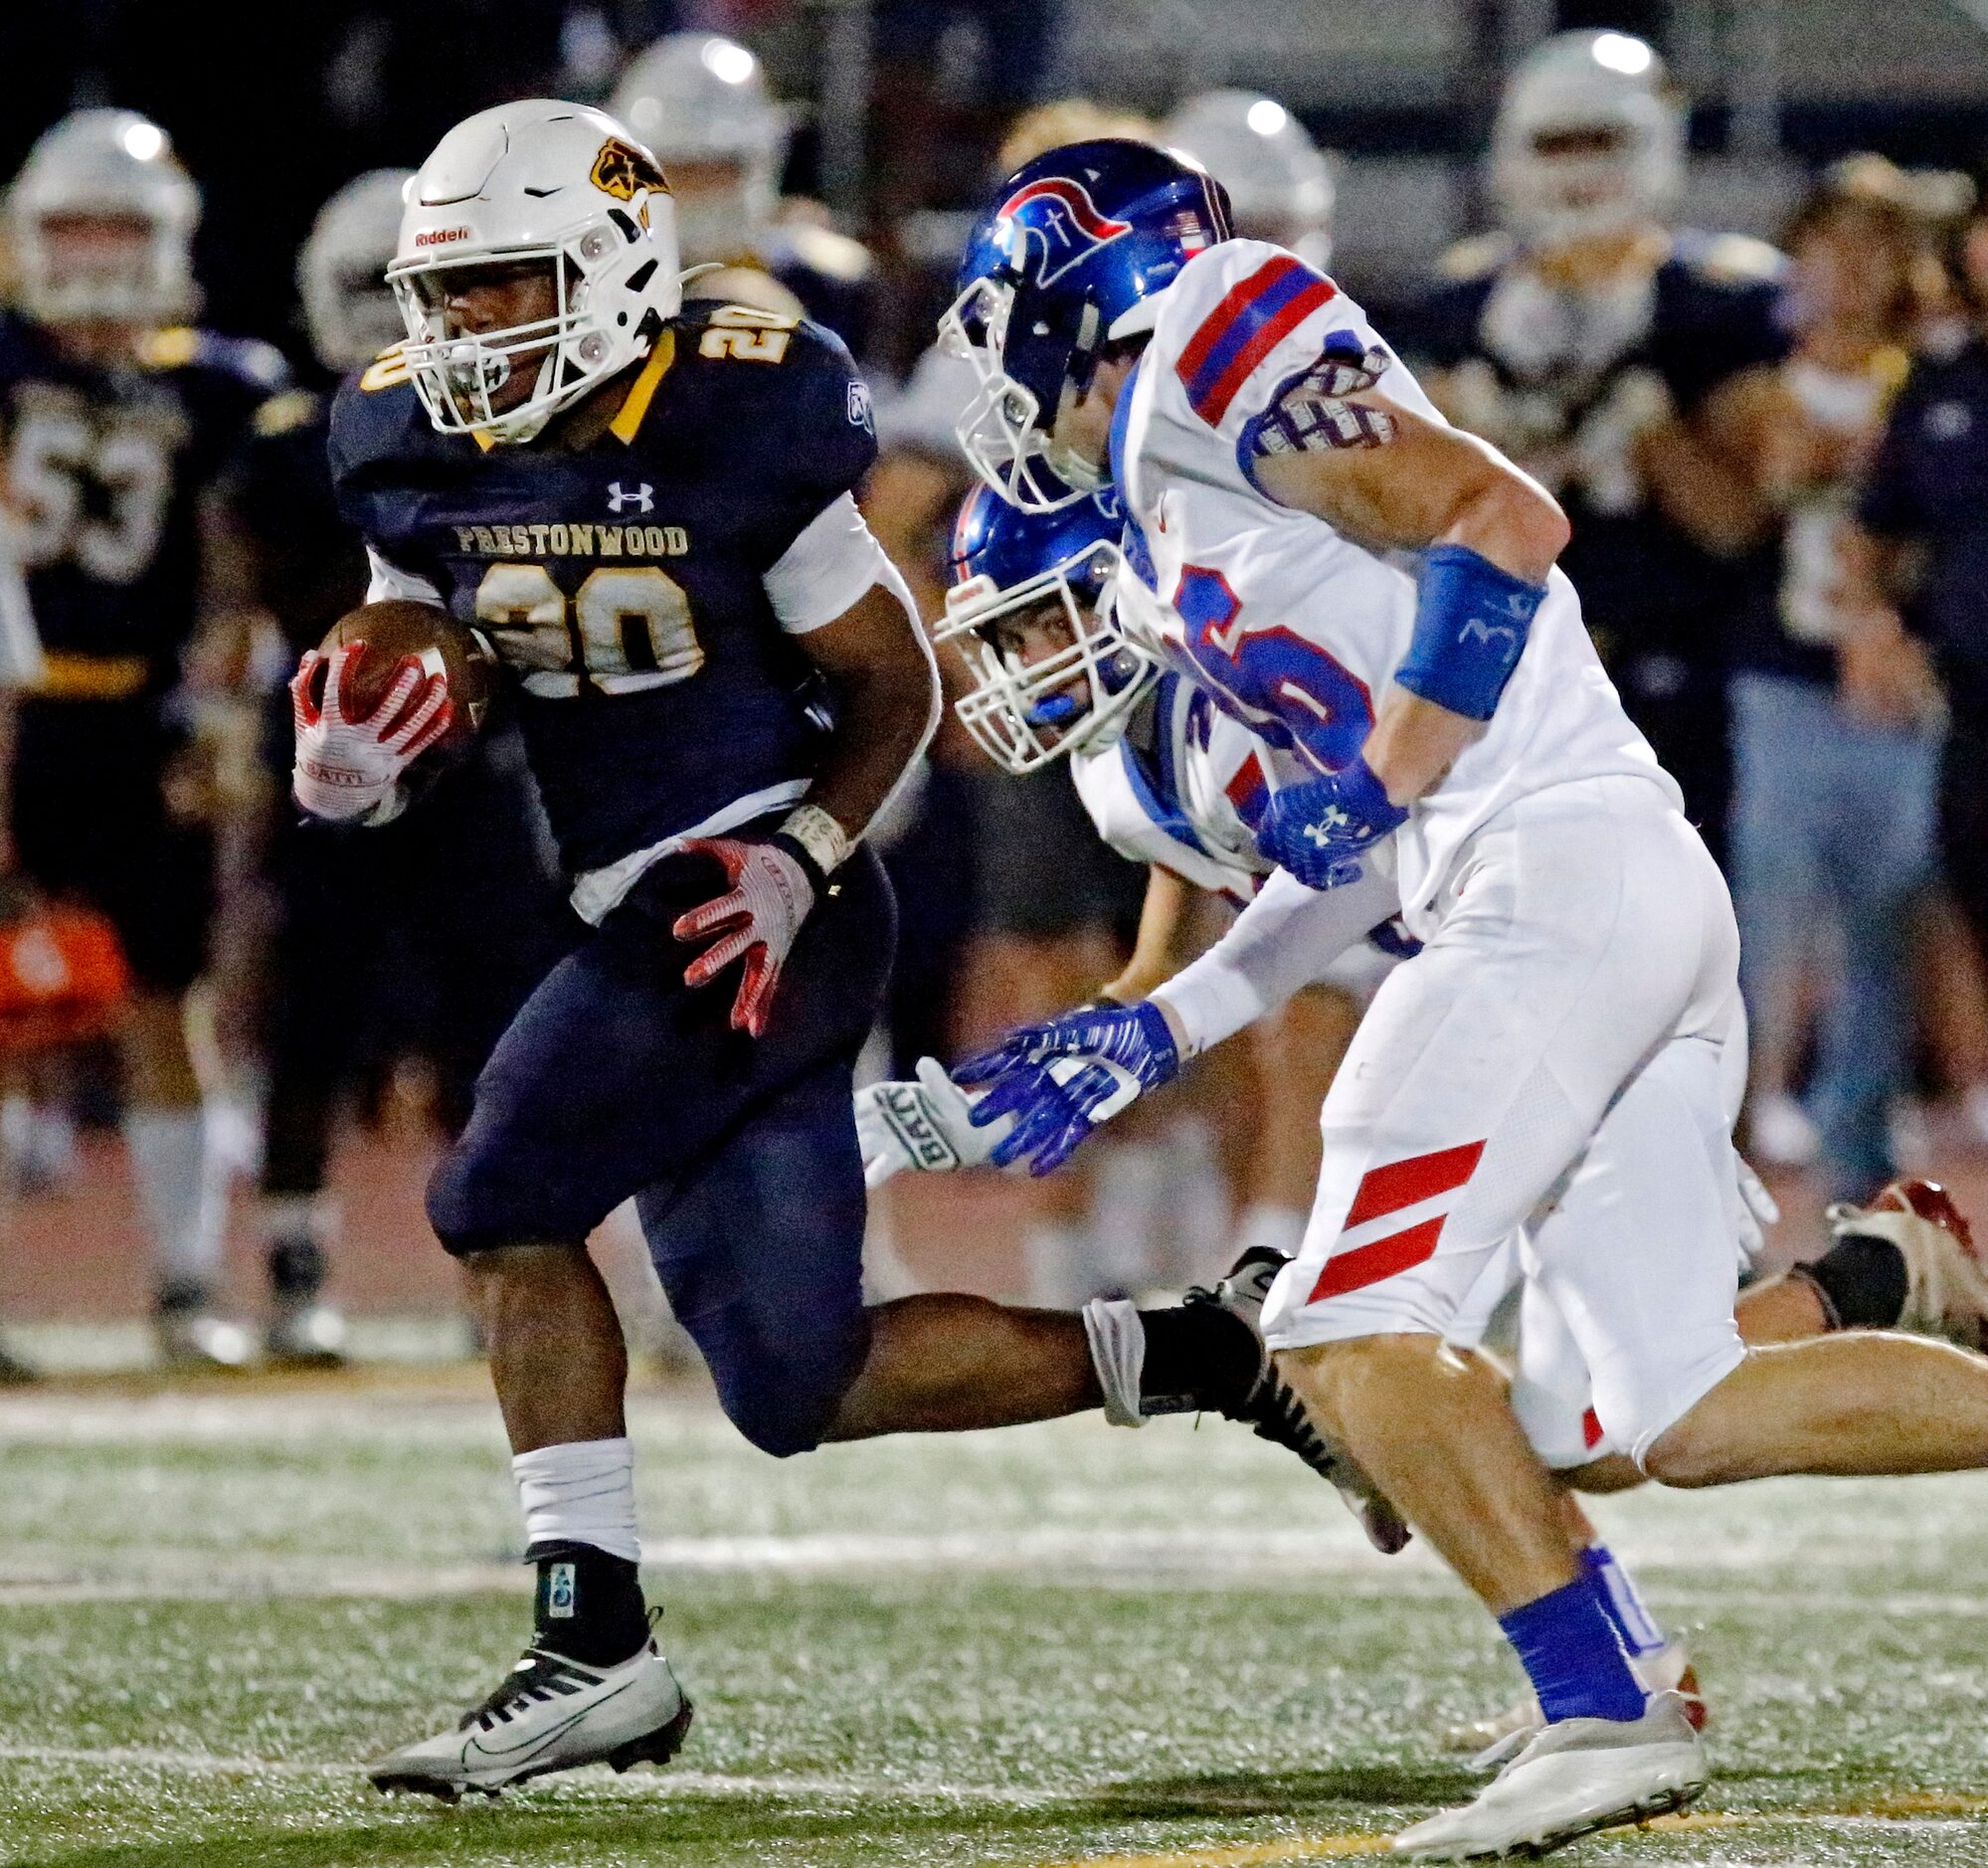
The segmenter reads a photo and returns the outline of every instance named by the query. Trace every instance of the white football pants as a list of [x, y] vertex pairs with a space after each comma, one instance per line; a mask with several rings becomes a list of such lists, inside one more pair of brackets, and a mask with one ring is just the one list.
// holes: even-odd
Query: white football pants
[[1732, 1319], [1738, 1238], [1746, 1223], [1729, 1139], [1727, 1047], [1743, 1027], [1737, 1009], [1737, 935], [1724, 882], [1699, 837], [1656, 784], [1615, 776], [1561, 785], [1515, 802], [1467, 842], [1437, 902], [1434, 937], [1382, 985], [1324, 1105], [1322, 1178], [1303, 1247], [1272, 1289], [1263, 1317], [1270, 1347], [1291, 1348], [1393, 1332], [1457, 1338], [1461, 1310], [1513, 1234], [1524, 1282], [1556, 1312], [1591, 1381], [1592, 1414], [1606, 1440], [1636, 1457], [1737, 1365], [1744, 1351]]

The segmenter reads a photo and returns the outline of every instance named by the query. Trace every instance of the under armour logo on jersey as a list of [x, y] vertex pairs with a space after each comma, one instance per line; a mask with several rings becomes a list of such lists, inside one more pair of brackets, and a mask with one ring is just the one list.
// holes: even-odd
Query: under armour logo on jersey
[[1103, 215], [1080, 182], [1070, 178], [1050, 177], [1032, 183], [1013, 194], [995, 213], [1008, 260], [1018, 273], [1028, 276], [1031, 241], [1040, 248], [1039, 264], [1034, 273], [1034, 281], [1045, 288], [1110, 242], [1132, 231], [1132, 223]]
[[642, 514], [650, 513], [653, 505], [651, 483], [642, 483], [633, 491], [626, 491], [618, 480], [611, 484], [608, 493], [608, 502], [612, 511], [618, 514], [631, 507]]

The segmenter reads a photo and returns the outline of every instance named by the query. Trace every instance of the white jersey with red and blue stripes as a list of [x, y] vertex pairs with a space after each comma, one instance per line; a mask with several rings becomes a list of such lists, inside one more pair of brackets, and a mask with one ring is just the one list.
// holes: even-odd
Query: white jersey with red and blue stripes
[[1256, 851], [1253, 831], [1275, 786], [1280, 763], [1287, 780], [1303, 771], [1215, 705], [1208, 690], [1175, 670], [1163, 673], [1126, 733], [1100, 751], [1072, 755], [1071, 770], [1080, 798], [1104, 842], [1131, 861], [1160, 865], [1196, 886], [1245, 904], [1273, 865]]
[[[1279, 505], [1256, 487], [1250, 469], [1261, 420], [1287, 386], [1316, 364], [1330, 333], [1349, 332], [1362, 347], [1381, 344], [1358, 307], [1336, 284], [1280, 247], [1235, 240], [1194, 256], [1160, 297], [1151, 341], [1119, 406], [1112, 439], [1112, 472], [1129, 515], [1128, 551], [1134, 575], [1120, 579], [1119, 602], [1133, 622], [1158, 633], [1223, 710], [1308, 771], [1338, 770], [1361, 749], [1386, 685], [1408, 651], [1416, 612], [1417, 557], [1366, 547], [1314, 516]], [[1410, 931], [1426, 937], [1425, 910], [1465, 839], [1510, 802], [1552, 785], [1613, 774], [1646, 777], [1677, 800], [1677, 790], [1623, 710], [1587, 639], [1573, 587], [1556, 571], [1493, 720], [1397, 834], [1401, 898]], [[1434, 423], [1443, 419], [1397, 359], [1378, 378], [1379, 392]]]

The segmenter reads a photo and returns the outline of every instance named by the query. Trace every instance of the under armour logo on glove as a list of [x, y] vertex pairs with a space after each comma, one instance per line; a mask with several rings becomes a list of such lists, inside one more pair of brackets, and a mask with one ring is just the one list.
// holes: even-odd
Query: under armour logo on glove
[[[448, 731], [454, 717], [445, 674], [429, 674], [415, 655], [403, 656], [392, 681], [372, 709], [360, 716], [346, 711], [345, 687], [366, 645], [357, 641], [345, 644], [328, 656], [315, 650], [306, 652], [290, 684], [296, 748], [292, 791], [297, 806], [314, 817], [342, 823], [380, 823], [394, 816], [401, 802], [399, 780], [418, 756]], [[318, 669], [323, 668], [322, 698], [312, 695]]]
[[803, 922], [814, 904], [815, 888], [801, 860], [777, 842], [731, 839], [687, 840], [683, 851], [708, 856], [723, 865], [731, 890], [683, 913], [672, 926], [676, 938], [688, 942], [716, 934], [718, 938], [685, 969], [686, 985], [702, 988], [733, 962], [744, 959], [744, 974], [730, 1014], [731, 1027], [762, 1036], [780, 974]]
[[1372, 448], [1392, 440], [1395, 426], [1387, 412], [1345, 400], [1374, 388], [1394, 359], [1380, 343], [1364, 344], [1353, 333], [1342, 331], [1331, 334], [1318, 361], [1281, 387], [1270, 406], [1249, 428], [1251, 452], [1260, 457], [1346, 448]]
[[1255, 836], [1260, 852], [1310, 887], [1321, 890], [1350, 885], [1363, 872], [1357, 856], [1407, 821], [1408, 811], [1393, 804], [1363, 758], [1357, 756], [1342, 771], [1279, 790], [1273, 795]]

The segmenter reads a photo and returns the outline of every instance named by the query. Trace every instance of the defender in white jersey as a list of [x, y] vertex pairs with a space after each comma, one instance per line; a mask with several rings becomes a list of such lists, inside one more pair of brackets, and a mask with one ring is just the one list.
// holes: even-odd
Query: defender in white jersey
[[[1313, 1410], [1494, 1610], [1534, 1681], [1546, 1724], [1474, 1805], [1414, 1826], [1395, 1845], [1424, 1860], [1529, 1854], [1692, 1799], [1706, 1780], [1700, 1748], [1674, 1696], [1647, 1694], [1631, 1675], [1594, 1584], [1569, 1560], [1549, 1479], [1490, 1371], [1446, 1353], [1445, 1335], [1484, 1260], [1518, 1229], [1526, 1278], [1564, 1317], [1590, 1373], [1599, 1422], [1653, 1478], [1694, 1485], [1778, 1473], [1923, 1470], [1988, 1464], [1988, 1362], [1906, 1338], [1851, 1335], [1749, 1353], [1732, 1322], [1737, 1189], [1722, 1096], [1736, 1038], [1736, 937], [1722, 880], [1587, 649], [1571, 589], [1551, 571], [1567, 529], [1554, 501], [1488, 448], [1448, 429], [1333, 282], [1278, 250], [1226, 242], [1219, 198], [1203, 176], [1133, 146], [1100, 141], [1057, 151], [1015, 174], [975, 236], [949, 326], [982, 375], [961, 439], [984, 477], [1018, 504], [1041, 503], [1043, 464], [1068, 479], [1114, 467], [1155, 637], [1240, 718], [1318, 773], [1275, 794], [1257, 841], [1282, 865], [1223, 944], [1307, 939], [1301, 892], [1349, 885], [1392, 834], [1404, 911], [1425, 949], [1384, 985], [1324, 1109], [1325, 1162], [1309, 1237], [1265, 1307], [1280, 1363]], [[1137, 1007], [1034, 1027], [955, 1075], [991, 1086], [976, 1110], [1060, 1159], [1113, 1107], [1172, 1078], [1182, 1056], [1235, 1027], [1184, 979]]]

